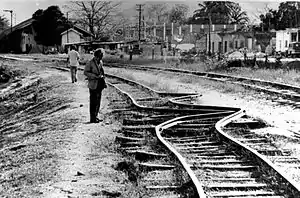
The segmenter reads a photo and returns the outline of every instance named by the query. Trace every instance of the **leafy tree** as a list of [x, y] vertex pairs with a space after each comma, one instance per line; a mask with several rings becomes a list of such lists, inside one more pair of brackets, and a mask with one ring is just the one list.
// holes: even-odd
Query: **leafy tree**
[[78, 24], [85, 29], [88, 29], [92, 34], [95, 39], [107, 40], [111, 35], [115, 33], [118, 28], [124, 23], [124, 19], [118, 11], [118, 9], [121, 4], [120, 2], [106, 1], [71, 1], [67, 7], [68, 11], [73, 15], [76, 22]]
[[194, 11], [194, 15], [193, 16], [194, 20], [195, 20], [201, 23], [209, 23], [209, 19], [214, 24], [220, 24], [229, 23], [230, 21], [230, 15], [232, 7], [234, 4], [233, 2], [225, 1], [205, 1], [202, 3], [197, 4], [201, 8], [199, 9]]
[[242, 11], [241, 6], [240, 8], [239, 4], [233, 4], [231, 8], [230, 15], [229, 13], [231, 23], [234, 24], [245, 24], [249, 22], [249, 19], [246, 12], [244, 11]]
[[36, 32], [36, 38], [37, 42], [46, 46], [50, 46], [59, 45], [61, 42], [61, 32], [62, 32], [69, 28], [70, 26], [71, 25], [63, 15], [58, 6], [51, 6], [44, 10], [40, 9], [35, 12], [32, 16], [34, 20], [33, 22], [33, 26]]
[[211, 23], [216, 24], [240, 23], [242, 24], [247, 23], [249, 19], [248, 20], [247, 13], [243, 11], [242, 12], [240, 5], [237, 3], [232, 2], [228, 1], [205, 1], [202, 3], [197, 4], [199, 5], [200, 9], [195, 10], [193, 16], [189, 19], [189, 23], [198, 23], [205, 24], [209, 23], [209, 20], [211, 20]]
[[186, 22], [187, 16], [187, 14], [189, 10], [188, 6], [184, 4], [174, 4], [176, 5], [172, 7], [169, 13], [169, 20], [170, 22], [182, 24]]
[[273, 29], [273, 28], [277, 30], [289, 28], [299, 27], [300, 25], [300, 3], [298, 2], [281, 2], [279, 6], [278, 10], [268, 9], [266, 13], [265, 14], [261, 14], [259, 17], [261, 21], [261, 27], [262, 31]]
[[299, 23], [300, 11], [298, 7], [297, 9], [297, 5], [296, 2], [281, 2], [278, 9], [278, 13], [281, 17], [280, 16], [281, 25], [278, 27], [281, 29], [287, 28], [288, 27], [293, 28], [291, 27], [295, 27], [300, 24]]
[[168, 5], [165, 3], [161, 3], [159, 4], [148, 4], [145, 9], [146, 21], [149, 21], [153, 23], [155, 22], [158, 23], [162, 23], [168, 20], [169, 12], [168, 14], [169, 10]]
[[0, 16], [0, 32], [8, 28], [9, 26], [9, 24], [8, 19], [3, 16]]

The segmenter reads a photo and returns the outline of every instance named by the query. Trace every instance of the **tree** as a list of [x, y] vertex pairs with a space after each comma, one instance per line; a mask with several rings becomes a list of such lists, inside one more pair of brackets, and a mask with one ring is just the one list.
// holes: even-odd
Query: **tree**
[[224, 24], [233, 23], [244, 24], [248, 22], [249, 20], [245, 11], [242, 11], [240, 5], [237, 3], [232, 2], [228, 1], [205, 1], [202, 3], [197, 4], [199, 5], [200, 9], [195, 10], [193, 16], [189, 19], [189, 23], [195, 23], [208, 24], [209, 22], [209, 18], [211, 18], [211, 23], [216, 24]]
[[232, 5], [230, 13], [230, 20], [232, 24], [245, 24], [249, 22], [249, 19], [246, 12], [242, 10], [239, 4], [235, 4], [233, 5]]
[[145, 9], [146, 13], [146, 20], [151, 22], [154, 23], [154, 22], [158, 23], [162, 23], [168, 20], [169, 13], [168, 15], [168, 13], [169, 9], [167, 4], [165, 3], [161, 3], [159, 4], [148, 4]]
[[202, 3], [197, 4], [201, 8], [199, 9], [194, 11], [193, 19], [201, 23], [209, 23], [209, 17], [211, 18], [211, 22], [215, 24], [222, 24], [229, 23], [230, 21], [230, 15], [232, 8], [235, 3], [227, 1], [205, 1]]
[[88, 29], [92, 34], [95, 39], [107, 38], [111, 36], [109, 35], [115, 34], [116, 30], [121, 26], [124, 21], [123, 17], [118, 11], [118, 9], [121, 4], [120, 2], [106, 1], [71, 1], [67, 7], [69, 11], [74, 17], [74, 18], [79, 25], [85, 29]]
[[36, 38], [37, 42], [46, 46], [50, 46], [59, 45], [61, 42], [61, 33], [70, 27], [70, 25], [67, 20], [63, 15], [63, 14], [58, 6], [51, 6], [44, 10], [40, 9], [35, 12], [32, 16], [33, 20], [34, 18], [33, 25], [34, 29], [36, 32]]
[[0, 32], [8, 28], [9, 26], [9, 24], [8, 19], [3, 16], [0, 16]]
[[300, 3], [298, 2], [281, 2], [277, 11], [272, 9], [266, 8], [266, 13], [260, 15], [259, 18], [261, 22], [261, 27], [262, 31], [269, 30], [273, 28], [277, 30], [282, 30], [282, 29], [299, 27], [300, 25]]
[[280, 18], [281, 24], [279, 27], [280, 29], [289, 28], [295, 27], [299, 25], [299, 10], [297, 7], [297, 6], [296, 2], [281, 2], [278, 9], [278, 13], [281, 17]]
[[171, 9], [169, 12], [169, 20], [170, 22], [182, 24], [186, 22], [187, 18], [187, 14], [189, 10], [188, 6], [184, 4], [175, 4]]

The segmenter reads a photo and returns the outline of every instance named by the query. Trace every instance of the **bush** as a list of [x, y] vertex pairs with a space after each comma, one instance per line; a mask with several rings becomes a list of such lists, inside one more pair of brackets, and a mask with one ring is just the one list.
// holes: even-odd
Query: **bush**
[[17, 76], [21, 75], [21, 72], [17, 70], [14, 70], [5, 65], [1, 65], [0, 68], [0, 83], [5, 83], [14, 78]]
[[242, 67], [242, 61], [240, 60], [231, 60], [227, 62], [227, 67]]

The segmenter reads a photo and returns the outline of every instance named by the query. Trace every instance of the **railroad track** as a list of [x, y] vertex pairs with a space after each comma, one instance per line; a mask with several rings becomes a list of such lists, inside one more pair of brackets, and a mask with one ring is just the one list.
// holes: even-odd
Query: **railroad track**
[[[128, 155], [133, 155], [136, 159], [141, 161], [138, 165], [138, 171], [143, 177], [138, 180], [136, 185], [143, 186], [146, 190], [149, 197], [250, 197], [278, 198], [298, 196], [299, 191], [296, 184], [285, 176], [275, 165], [262, 155], [255, 150], [250, 148], [238, 140], [226, 134], [216, 123], [222, 124], [221, 120], [227, 119], [233, 115], [242, 117], [245, 116], [241, 110], [233, 108], [193, 105], [193, 99], [188, 100], [188, 96], [168, 100], [172, 103], [169, 109], [166, 104], [163, 108], [145, 106], [145, 104], [140, 105], [137, 101], [133, 102], [139, 110], [124, 111], [123, 116], [123, 127], [116, 139], [120, 143], [122, 151]], [[115, 85], [120, 83], [114, 83], [115, 88], [122, 93], [127, 95], [134, 100], [134, 97], [130, 96], [130, 88], [119, 87]], [[157, 146], [159, 141], [165, 147], [163, 149]], [[181, 173], [180, 179], [176, 180], [177, 173]], [[181, 109], [178, 112], [176, 108]], [[180, 167], [184, 167], [183, 171]]]
[[[167, 68], [163, 68], [147, 66], [135, 65], [123, 64], [113, 63], [109, 63], [104, 66], [113, 67], [118, 67], [125, 68], [123, 67], [141, 70], [155, 70], [172, 72], [189, 74], [198, 76], [205, 79], [217, 81], [222, 82], [230, 83], [246, 87], [252, 89], [268, 93], [272, 95], [272, 101], [284, 105], [289, 105], [295, 108], [300, 108], [300, 87], [281, 83], [263, 80], [237, 76], [233, 76], [229, 75], [210, 72], [200, 72], [188, 70]], [[0, 58], [15, 60], [19, 60], [23, 58], [23, 56], [11, 55], [9, 56], [0, 56]], [[40, 61], [46, 59], [41, 57], [26, 57], [25, 60], [32, 61]], [[52, 60], [59, 61], [63, 61], [66, 59], [63, 57], [52, 57], [51, 62]]]
[[209, 72], [200, 72], [180, 69], [164, 68], [145, 66], [133, 65], [109, 64], [105, 66], [113, 67], [130, 68], [140, 70], [155, 70], [171, 72], [182, 73], [198, 76], [205, 79], [217, 81], [222, 82], [230, 83], [246, 87], [252, 89], [268, 93], [273, 95], [272, 101], [276, 102], [280, 104], [293, 106], [295, 108], [300, 108], [300, 87], [286, 84], [268, 81], [257, 79], [253, 79], [244, 77], [221, 74]]
[[[300, 197], [299, 189], [293, 180], [289, 179], [282, 171], [263, 155], [238, 139], [227, 134], [237, 129], [229, 125], [237, 119], [245, 118], [244, 112], [237, 108], [197, 105], [193, 103], [193, 99], [201, 96], [193, 94], [187, 94], [159, 93], [135, 82], [108, 74], [107, 79], [108, 84], [117, 90], [121, 99], [112, 101], [110, 105], [115, 108], [115, 112], [123, 122], [123, 126], [120, 135], [115, 138], [120, 145], [120, 151], [129, 156], [133, 156], [137, 160], [136, 164], [124, 163], [122, 167], [128, 175], [128, 179], [143, 189], [131, 197], [163, 197], [167, 198], [184, 197], [213, 197], [226, 198], [230, 197], [241, 198], [248, 198], [252, 197], [267, 198]], [[68, 70], [56, 67], [52, 67], [57, 69]]]

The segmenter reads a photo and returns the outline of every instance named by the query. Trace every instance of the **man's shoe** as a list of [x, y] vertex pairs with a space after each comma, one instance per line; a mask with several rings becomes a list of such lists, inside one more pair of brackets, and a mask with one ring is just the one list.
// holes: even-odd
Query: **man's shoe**
[[96, 119], [97, 120], [91, 120], [90, 123], [99, 123], [100, 121]]
[[104, 120], [102, 119], [96, 118], [96, 121], [101, 122]]

